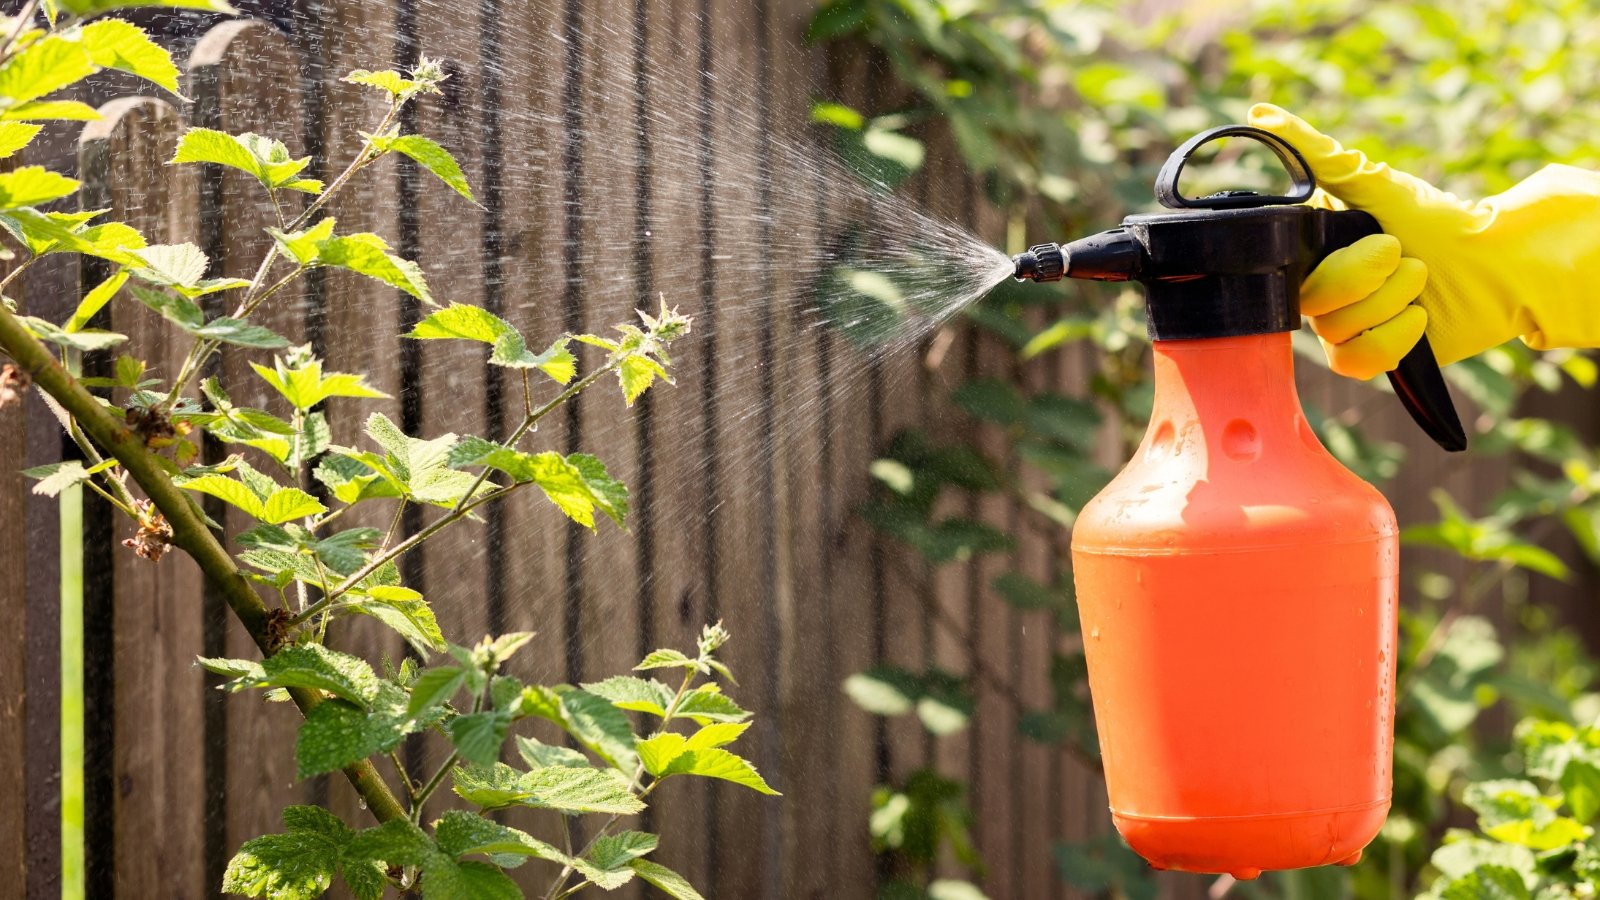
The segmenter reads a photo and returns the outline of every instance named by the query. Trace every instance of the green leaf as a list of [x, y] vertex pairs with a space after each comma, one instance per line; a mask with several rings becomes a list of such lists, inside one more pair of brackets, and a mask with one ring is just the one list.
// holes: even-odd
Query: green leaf
[[537, 368], [559, 384], [567, 385], [576, 374], [576, 358], [568, 348], [569, 339], [562, 337], [541, 353], [535, 354], [529, 351], [522, 335], [513, 331], [502, 335], [494, 342], [494, 349], [489, 361], [493, 364], [513, 368]]
[[479, 862], [457, 862], [442, 854], [429, 857], [423, 864], [422, 890], [423, 900], [523, 900], [523, 892], [498, 866]]
[[832, 125], [851, 130], [858, 130], [864, 127], [866, 120], [864, 115], [855, 109], [834, 102], [817, 102], [812, 104], [810, 117], [813, 122]]
[[545, 744], [533, 738], [518, 736], [516, 740], [521, 757], [532, 768], [540, 768], [552, 766], [563, 766], [579, 768], [587, 768], [592, 767], [590, 760], [581, 752], [565, 747]]
[[0, 158], [9, 158], [30, 144], [40, 131], [42, 126], [17, 122], [0, 122]]
[[1574, 759], [1567, 763], [1560, 779], [1560, 783], [1567, 803], [1578, 822], [1585, 824], [1592, 822], [1600, 812], [1600, 768], [1585, 760]]
[[310, 355], [309, 347], [294, 348], [289, 355], [276, 358], [272, 369], [251, 362], [252, 369], [296, 408], [304, 411], [309, 410], [331, 397], [347, 397], [381, 399], [389, 396], [367, 385], [362, 374], [331, 372], [324, 374], [322, 361]]
[[438, 853], [433, 840], [416, 825], [405, 819], [396, 819], [365, 830], [356, 835], [345, 848], [346, 858], [372, 861], [397, 866], [419, 866], [427, 858]]
[[81, 301], [66, 325], [65, 330], [69, 332], [75, 332], [83, 330], [89, 322], [116, 294], [127, 282], [129, 275], [125, 270], [119, 270], [88, 292]]
[[415, 726], [405, 711], [406, 698], [403, 691], [394, 685], [383, 682], [369, 712], [342, 700], [329, 700], [314, 708], [301, 727], [296, 745], [296, 755], [299, 777], [305, 778], [339, 769], [378, 753], [394, 749]]
[[145, 31], [126, 21], [114, 18], [96, 20], [83, 27], [80, 39], [96, 65], [126, 72], [157, 84], [175, 95], [182, 97], [178, 87], [178, 70], [169, 53], [151, 40]]
[[492, 822], [472, 813], [453, 809], [445, 813], [434, 825], [436, 840], [441, 851], [454, 857], [458, 857], [479, 853], [488, 855], [505, 866], [501, 859], [507, 857], [533, 857], [563, 864], [570, 862], [570, 858], [555, 847], [531, 837], [522, 831]]
[[672, 380], [663, 366], [652, 358], [641, 354], [633, 354], [623, 359], [618, 368], [618, 375], [623, 391], [626, 405], [630, 406], [659, 378], [671, 384]]
[[203, 10], [228, 14], [234, 14], [238, 11], [224, 0], [55, 0], [61, 9], [74, 14], [88, 16], [113, 10], [137, 7], [159, 7]]
[[34, 486], [32, 492], [37, 495], [56, 498], [66, 488], [88, 481], [93, 475], [106, 470], [117, 464], [113, 458], [86, 469], [80, 461], [71, 460], [44, 465], [23, 470], [21, 474], [29, 478], [38, 479], [39, 483]]
[[634, 747], [637, 740], [624, 713], [608, 701], [596, 695], [566, 686], [558, 686], [554, 694], [559, 698], [560, 718], [558, 723], [584, 747], [620, 770], [632, 772], [637, 762]]
[[695, 775], [729, 781], [769, 795], [779, 796], [761, 777], [749, 761], [723, 749], [686, 750], [673, 758], [662, 773], [662, 777], [681, 774]]
[[71, 332], [64, 330], [45, 320], [21, 315], [19, 319], [37, 339], [66, 348], [90, 352], [115, 346], [128, 340], [126, 335], [97, 329], [83, 329]]
[[688, 739], [684, 746], [685, 750], [695, 750], [717, 748], [732, 743], [750, 727], [750, 723], [714, 723], [703, 727]]
[[361, 69], [356, 70], [341, 79], [344, 82], [377, 88], [391, 95], [394, 100], [401, 101], [408, 100], [420, 93], [440, 93], [436, 85], [443, 75], [423, 76], [428, 61], [424, 58], [413, 78], [408, 78], [393, 70], [372, 71]]
[[636, 859], [629, 864], [638, 876], [676, 900], [705, 900], [680, 874], [648, 860]]
[[310, 157], [292, 158], [286, 146], [281, 142], [252, 133], [234, 135], [208, 128], [191, 128], [180, 140], [170, 164], [205, 163], [220, 165], [240, 170], [255, 177], [265, 187], [272, 189], [287, 189], [316, 194], [321, 192], [322, 182], [300, 178], [298, 174], [310, 164]]
[[134, 274], [151, 283], [164, 286], [190, 288], [197, 287], [201, 282], [209, 265], [209, 260], [205, 253], [192, 243], [168, 245], [152, 245], [136, 250], [136, 255], [144, 261], [144, 266], [136, 269]]
[[356, 835], [336, 817], [320, 807], [291, 806], [282, 811], [286, 833], [267, 835], [246, 841], [225, 869], [222, 891], [273, 900], [296, 900], [319, 897], [330, 887], [333, 874], [341, 871], [358, 900], [377, 900], [381, 895], [384, 882], [382, 869], [368, 861], [348, 857], [347, 852]]
[[261, 664], [253, 660], [197, 657], [197, 664], [209, 672], [231, 679], [246, 679], [253, 680], [265, 677]]
[[651, 775], [659, 777], [666, 772], [668, 766], [685, 751], [687, 740], [683, 735], [673, 732], [662, 732], [637, 743], [637, 751], [640, 761]]
[[359, 596], [349, 601], [347, 608], [353, 612], [377, 619], [399, 634], [426, 661], [430, 652], [445, 650], [446, 644], [433, 610], [419, 593], [408, 589], [389, 586], [375, 586], [358, 592]]
[[492, 345], [504, 335], [516, 333], [514, 327], [503, 319], [480, 307], [453, 302], [448, 306], [431, 313], [423, 319], [405, 336], [414, 339], [464, 339], [477, 341]]
[[466, 672], [458, 666], [443, 666], [424, 671], [412, 686], [410, 699], [407, 706], [407, 715], [412, 718], [416, 718], [429, 709], [447, 704], [466, 682]]
[[264, 660], [261, 665], [264, 677], [251, 687], [300, 687], [326, 692], [363, 707], [373, 702], [379, 688], [379, 681], [369, 665], [358, 657], [332, 650], [318, 644], [288, 646]]
[[616, 676], [599, 683], [588, 683], [581, 685], [584, 690], [604, 698], [620, 709], [649, 713], [658, 717], [664, 717], [668, 706], [673, 698], [673, 691], [659, 681], [642, 679], [630, 676]]
[[437, 306], [420, 268], [416, 263], [391, 254], [389, 245], [379, 236], [367, 232], [331, 238], [319, 244], [318, 264], [348, 269], [394, 287], [430, 306]]
[[0, 173], [0, 208], [32, 207], [60, 199], [75, 193], [80, 185], [79, 181], [48, 170], [40, 166], [27, 166], [8, 172]]
[[681, 701], [676, 716], [689, 718], [702, 725], [714, 722], [738, 722], [750, 717], [749, 712], [741, 708], [730, 698], [720, 692], [714, 684], [705, 684], [687, 693]]
[[619, 833], [598, 838], [594, 842], [585, 859], [604, 869], [613, 869], [649, 854], [657, 848], [659, 841], [656, 835], [633, 831], [625, 831]]
[[326, 512], [326, 507], [312, 496], [297, 488], [278, 487], [264, 499], [241, 482], [223, 475], [213, 474], [178, 481], [179, 487], [216, 497], [240, 509], [253, 518], [272, 524], [280, 524], [287, 521]]
[[56, 101], [41, 101], [17, 105], [0, 113], [0, 120], [11, 121], [97, 121], [100, 117], [98, 111], [86, 104], [79, 101], [58, 100]]
[[272, 228], [266, 229], [269, 235], [273, 237], [282, 252], [302, 267], [309, 267], [315, 265], [318, 259], [321, 244], [332, 236], [336, 222], [333, 217], [325, 217], [315, 225], [301, 231], [288, 233]]
[[476, 202], [465, 175], [456, 159], [438, 143], [422, 135], [413, 134], [396, 137], [375, 137], [372, 142], [381, 151], [398, 152], [410, 158], [434, 174], [447, 185], [471, 202]]
[[1530, 900], [1531, 895], [1522, 877], [1514, 870], [1503, 866], [1483, 865], [1464, 876], [1453, 880], [1438, 892], [1439, 900]]
[[460, 756], [469, 762], [484, 766], [490, 765], [498, 758], [500, 748], [506, 739], [510, 724], [510, 718], [495, 711], [459, 715], [445, 724], [444, 729]]
[[673, 668], [700, 669], [700, 663], [677, 650], [669, 649], [657, 649], [646, 656], [639, 664], [634, 667], [634, 671], [641, 671], [662, 668]]
[[80, 42], [52, 34], [32, 44], [0, 64], [0, 102], [12, 109], [88, 77], [96, 71], [93, 61]]
[[644, 804], [632, 793], [628, 779], [617, 770], [555, 766], [520, 772], [502, 763], [495, 763], [492, 768], [462, 767], [452, 771], [455, 792], [464, 799], [487, 809], [516, 805], [552, 809], [568, 813], [597, 813], [630, 815], [644, 809]]

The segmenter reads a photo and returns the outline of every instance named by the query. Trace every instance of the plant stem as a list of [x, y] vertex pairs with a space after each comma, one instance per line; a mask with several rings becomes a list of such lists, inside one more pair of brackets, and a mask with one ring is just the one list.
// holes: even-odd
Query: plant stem
[[329, 594], [308, 606], [290, 621], [290, 627], [297, 626], [316, 614], [384, 565], [392, 561], [483, 504], [504, 497], [532, 482], [517, 482], [482, 495], [464, 507], [453, 510], [391, 549], [384, 552], [350, 576]]
[[413, 822], [419, 821], [422, 809], [426, 801], [442, 782], [445, 777], [459, 760], [459, 753], [453, 753], [423, 787], [415, 795], [412, 803], [411, 818]]
[[[300, 230], [318, 210], [362, 168], [382, 156], [368, 156], [373, 147], [372, 143], [370, 139], [364, 141], [361, 150], [346, 168], [323, 191], [307, 208], [304, 212], [288, 225], [285, 231], [291, 232]], [[388, 131], [403, 105], [403, 102], [392, 102], [389, 110], [374, 131], [373, 135], [383, 135]]]
[[31, 257], [20, 264], [2, 279], [0, 279], [0, 292], [10, 285], [12, 281], [29, 268], [39, 257]]
[[[173, 530], [172, 543], [191, 557], [221, 594], [265, 657], [277, 650], [268, 611], [231, 556], [208, 528], [191, 497], [176, 486], [145, 443], [72, 377], [12, 313], [0, 305], [0, 347], [32, 378], [33, 383], [57, 401], [77, 422], [85, 434], [119, 462], [142, 489]], [[343, 768], [343, 772], [379, 822], [405, 817], [405, 810], [368, 759]], [[319, 692], [292, 687], [288, 693], [304, 713], [325, 702]]]

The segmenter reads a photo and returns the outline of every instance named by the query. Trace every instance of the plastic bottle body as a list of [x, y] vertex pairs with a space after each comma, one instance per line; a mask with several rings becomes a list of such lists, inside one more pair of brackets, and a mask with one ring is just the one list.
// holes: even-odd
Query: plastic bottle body
[[1392, 510], [1379, 492], [1334, 461], [1311, 431], [1295, 394], [1288, 333], [1155, 344], [1156, 399], [1150, 427], [1132, 462], [1083, 511], [1073, 530], [1073, 564], [1089, 678], [1114, 820], [1128, 843], [1156, 867], [1255, 877], [1260, 871], [1353, 862], [1386, 818], [1390, 798], [1398, 576], [1397, 528]]

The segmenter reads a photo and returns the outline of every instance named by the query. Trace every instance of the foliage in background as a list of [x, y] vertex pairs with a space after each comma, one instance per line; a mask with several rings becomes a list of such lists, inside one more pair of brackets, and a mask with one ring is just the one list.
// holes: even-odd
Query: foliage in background
[[[419, 262], [396, 255], [381, 236], [346, 228], [320, 213], [331, 198], [383, 157], [404, 155], [470, 202], [474, 195], [453, 155], [424, 135], [402, 133], [403, 108], [440, 88], [443, 68], [424, 57], [411, 72], [358, 70], [344, 80], [378, 91], [389, 102], [330, 183], [304, 176], [311, 163], [270, 137], [194, 128], [183, 135], [171, 162], [238, 169], [258, 182], [275, 217], [271, 244], [250, 279], [213, 277], [214, 264], [195, 244], [153, 245], [129, 225], [101, 220], [107, 211], [62, 208], [80, 183], [34, 165], [0, 173], [0, 223], [16, 248], [1, 289], [46, 255], [71, 252], [103, 261], [109, 273], [62, 323], [30, 315], [27, 300], [6, 298], [0, 312], [0, 406], [36, 388], [83, 456], [28, 470], [42, 496], [81, 486], [124, 515], [134, 531], [123, 545], [154, 565], [175, 547], [193, 558], [263, 651], [263, 659], [201, 659], [229, 691], [263, 689], [270, 700], [292, 700], [306, 713], [293, 748], [299, 779], [343, 770], [380, 824], [360, 831], [319, 806], [284, 809], [284, 832], [247, 840], [226, 869], [222, 891], [281, 900], [321, 897], [337, 876], [355, 897], [376, 900], [391, 887], [437, 900], [522, 897], [506, 870], [539, 859], [551, 868], [546, 900], [641, 880], [680, 900], [701, 898], [682, 877], [649, 859], [659, 837], [616, 827], [671, 776], [712, 777], [775, 795], [748, 761], [727, 749], [749, 726], [749, 714], [719, 687], [733, 678], [715, 654], [729, 636], [719, 625], [705, 629], [693, 654], [658, 649], [627, 674], [586, 685], [526, 685], [500, 669], [532, 634], [486, 637], [469, 647], [447, 642], [425, 597], [402, 583], [397, 559], [489, 503], [536, 486], [569, 519], [593, 530], [600, 516], [624, 524], [629, 492], [594, 455], [520, 448], [540, 420], [603, 378], [615, 375], [628, 406], [658, 381], [670, 382], [668, 348], [691, 324], [666, 306], [606, 335], [565, 335], [538, 351], [514, 325], [478, 306], [438, 306]], [[292, 346], [253, 315], [309, 271], [342, 268], [377, 280], [433, 309], [404, 338], [481, 342], [492, 363], [520, 374], [524, 416], [508, 438], [408, 435], [379, 411], [359, 423], [334, 420], [324, 405], [329, 398], [384, 399], [362, 373], [330, 372], [311, 346]], [[16, 154], [38, 135], [40, 119], [96, 119], [94, 109], [49, 96], [104, 68], [122, 69], [178, 93], [178, 70], [167, 53], [129, 22], [94, 15], [139, 2], [101, 0], [31, 0], [0, 29], [0, 157]], [[190, 350], [170, 378], [130, 348], [127, 336], [101, 328], [113, 304], [145, 307], [188, 338]], [[375, 619], [404, 638], [415, 657], [380, 667], [327, 646], [329, 623], [355, 615]], [[215, 359], [223, 346], [254, 355], [249, 376], [271, 388], [269, 409], [236, 403], [244, 383], [224, 384]], [[511, 806], [553, 811], [565, 840], [558, 847], [486, 816]], [[396, 751], [408, 734], [442, 734], [453, 751], [436, 771], [412, 772]], [[245, 516], [252, 526], [230, 537], [243, 549], [230, 559], [208, 510]], [[426, 804], [445, 783], [479, 812], [452, 810], [430, 820]], [[339, 520], [355, 507], [383, 509], [388, 531]], [[547, 722], [554, 745], [511, 730], [528, 719]], [[414, 506], [435, 513], [416, 533], [403, 534], [404, 511]], [[604, 817], [577, 847], [568, 821], [582, 816]], [[581, 376], [574, 343], [597, 348], [600, 361]], [[151, 5], [228, 10], [220, 0], [169, 0]], [[399, 798], [372, 761], [393, 763]], [[514, 736], [519, 764], [500, 761]], [[203, 441], [235, 452], [203, 454]], [[85, 360], [102, 373], [80, 378]], [[667, 671], [675, 687], [650, 676]]]
[[[1470, 0], [1444, 8], [1417, 0], [1262, 0], [1237, 10], [1221, 4], [1171, 4], [1198, 10], [1141, 19], [1113, 0], [827, 0], [809, 23], [813, 42], [872, 49], [897, 76], [900, 101], [871, 115], [821, 102], [812, 110], [867, 180], [893, 187], [920, 168], [927, 140], [951, 141], [990, 203], [1007, 217], [1009, 251], [1037, 239], [1065, 239], [1112, 226], [1126, 213], [1151, 208], [1154, 173], [1172, 147], [1203, 127], [1242, 119], [1253, 101], [1277, 102], [1368, 153], [1467, 196], [1498, 192], [1548, 162], [1600, 166], [1600, 90], [1591, 63], [1600, 53], [1600, 18], [1581, 0]], [[1515, 342], [1449, 368], [1449, 379], [1483, 414], [1469, 420], [1474, 458], [1504, 457], [1508, 489], [1482, 509], [1466, 509], [1440, 489], [1437, 520], [1407, 528], [1409, 591], [1401, 625], [1394, 810], [1378, 841], [1356, 869], [1274, 874], [1256, 884], [1215, 887], [1250, 895], [1391, 898], [1433, 889], [1453, 898], [1488, 895], [1450, 886], [1469, 874], [1456, 843], [1429, 853], [1487, 789], [1468, 786], [1523, 771], [1500, 727], [1474, 727], [1481, 717], [1592, 724], [1594, 665], [1579, 641], [1557, 629], [1555, 614], [1527, 602], [1537, 578], [1568, 578], [1570, 563], [1543, 546], [1569, 534], [1587, 566], [1600, 561], [1600, 461], [1567, 423], [1524, 414], [1525, 397], [1593, 388], [1597, 369], [1590, 356], [1570, 351], [1535, 353]], [[1050, 353], [1089, 352], [1095, 364], [1088, 398], [1029, 391], [1005, 380], [974, 380], [955, 391], [955, 403], [1005, 436], [1003, 460], [903, 435], [873, 468], [883, 486], [867, 514], [874, 525], [941, 566], [1006, 548], [1005, 537], [937, 513], [939, 492], [1018, 494], [1045, 522], [1065, 526], [1108, 477], [1090, 445], [1104, 418], [1124, 458], [1141, 436], [1151, 401], [1142, 305], [1138, 292], [1070, 284], [1055, 294], [1040, 286], [998, 288], [971, 316], [1011, 356], [1011, 372]], [[1450, 466], [1407, 465], [1401, 447], [1363, 434], [1363, 420], [1392, 403], [1379, 384], [1347, 409], [1306, 410], [1323, 442], [1349, 467], [1375, 484], [1441, 483]], [[1556, 794], [1485, 820], [1493, 838], [1539, 853], [1538, 863], [1592, 893], [1593, 869], [1560, 859], [1590, 859], [1588, 827], [1544, 832]], [[1053, 700], [1020, 721], [1023, 732], [1092, 760], [1095, 744], [1079, 652], [1063, 648], [1052, 663]], [[1057, 847], [1062, 878], [1104, 896], [1143, 896], [1149, 885], [1139, 868], [1124, 868], [1108, 848]], [[1007, 572], [991, 586], [1004, 603], [1055, 617], [1062, 648], [1076, 647], [1070, 576], [1050, 586]], [[1275, 167], [1259, 155], [1223, 149], [1204, 188], [1271, 186]], [[877, 681], [901, 686], [901, 701], [862, 704], [878, 714], [908, 708], [925, 673], [879, 673]], [[1528, 891], [1567, 896], [1530, 876], [1513, 847]], [[1547, 766], [1532, 773], [1548, 786], [1562, 778]], [[1296, 342], [1310, 360], [1322, 361], [1314, 342]], [[972, 690], [939, 678], [941, 692]], [[1502, 871], [1480, 876], [1509, 886]]]

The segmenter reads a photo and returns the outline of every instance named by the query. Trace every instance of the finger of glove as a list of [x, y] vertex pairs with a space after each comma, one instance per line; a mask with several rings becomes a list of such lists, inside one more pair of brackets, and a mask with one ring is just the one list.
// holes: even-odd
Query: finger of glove
[[1427, 322], [1427, 312], [1420, 307], [1412, 305], [1390, 320], [1343, 343], [1335, 344], [1323, 342], [1331, 369], [1338, 374], [1361, 380], [1367, 380], [1381, 373], [1394, 370], [1403, 358], [1424, 334]]
[[1303, 120], [1280, 108], [1269, 104], [1255, 104], [1248, 113], [1248, 124], [1273, 133], [1295, 147], [1307, 161], [1319, 186], [1353, 207], [1370, 211], [1381, 219], [1388, 210], [1401, 214], [1437, 199], [1440, 193], [1424, 181], [1371, 160], [1359, 151], [1345, 148], [1339, 142], [1317, 130]]
[[1334, 344], [1344, 343], [1371, 329], [1378, 327], [1401, 313], [1420, 295], [1427, 279], [1427, 266], [1419, 260], [1412, 258], [1402, 258], [1392, 275], [1367, 297], [1323, 315], [1311, 317], [1312, 327], [1320, 337]]
[[1387, 234], [1377, 234], [1365, 237], [1328, 255], [1303, 282], [1300, 295], [1301, 313], [1317, 318], [1365, 299], [1378, 290], [1395, 271], [1401, 260], [1401, 245], [1397, 239]]

